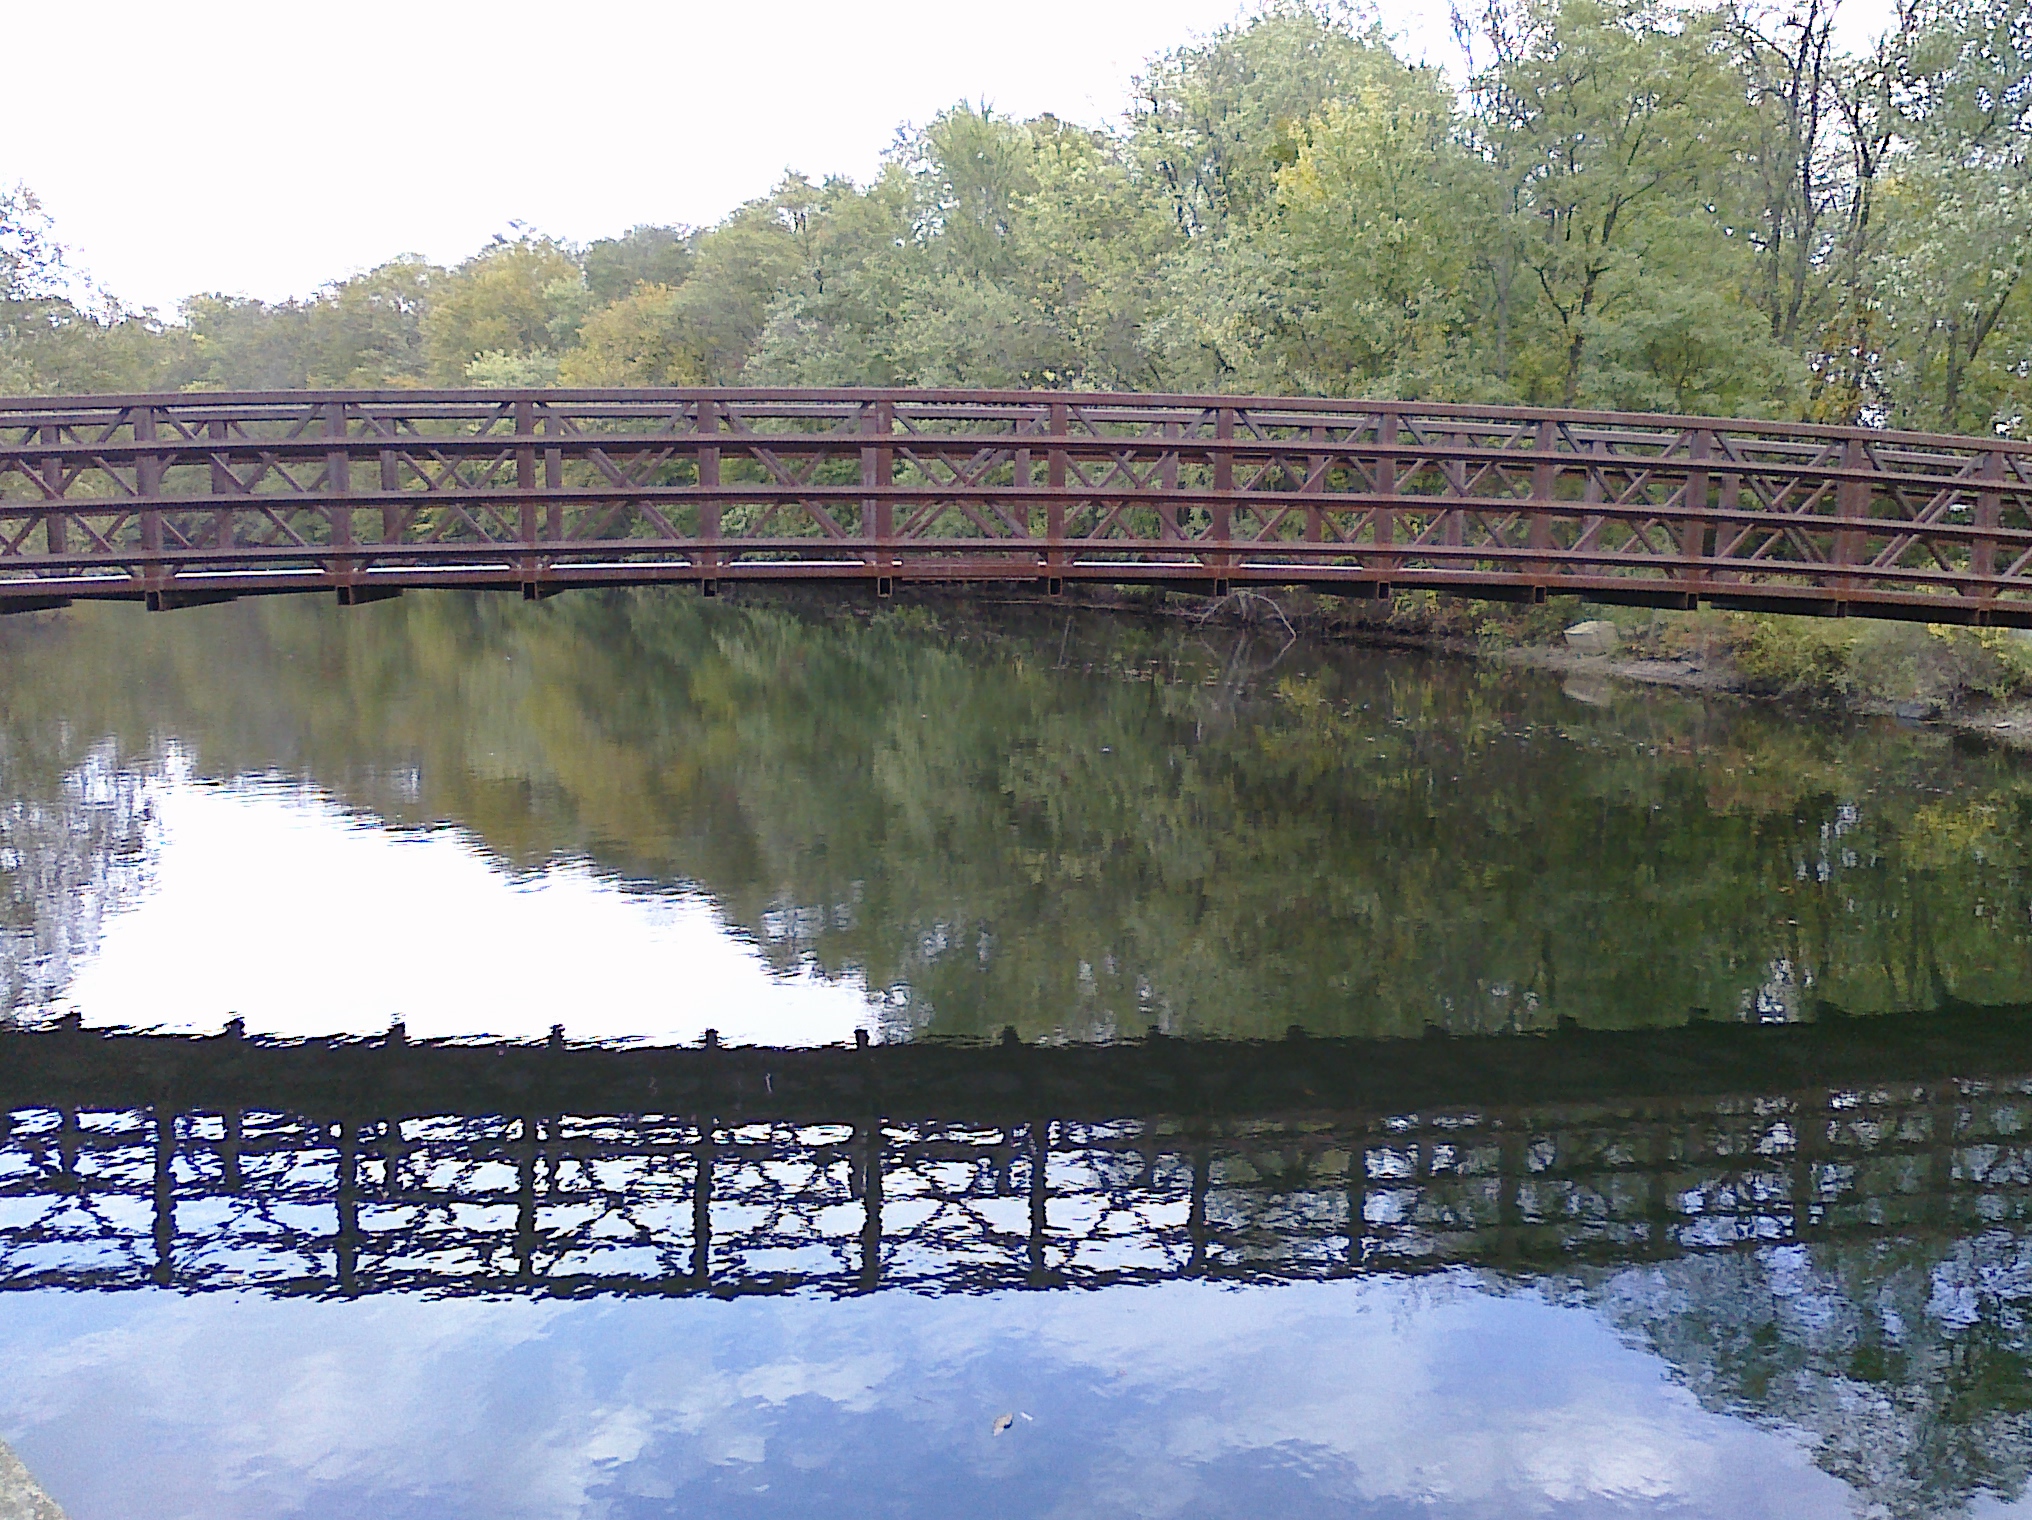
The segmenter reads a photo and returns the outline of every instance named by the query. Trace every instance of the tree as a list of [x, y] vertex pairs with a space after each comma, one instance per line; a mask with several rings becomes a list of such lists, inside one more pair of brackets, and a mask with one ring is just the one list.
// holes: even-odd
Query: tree
[[692, 265], [694, 234], [690, 228], [642, 224], [618, 238], [597, 240], [587, 246], [583, 261], [586, 284], [595, 302], [605, 306], [623, 299], [643, 285], [676, 286], [686, 278]]
[[54, 228], [38, 197], [23, 183], [0, 191], [0, 301], [11, 303], [45, 300], [64, 296], [70, 284], [63, 250], [54, 237]]
[[80, 393], [146, 389], [171, 380], [183, 335], [165, 331], [151, 314], [131, 313], [101, 293], [71, 265], [38, 198], [26, 185], [0, 190], [0, 392]]
[[794, 175], [705, 230], [646, 224], [581, 249], [520, 229], [450, 270], [405, 257], [283, 303], [205, 294], [168, 322], [122, 311], [67, 270], [47, 220], [25, 189], [0, 195], [0, 381], [13, 389], [448, 384], [916, 384], [1323, 392], [1775, 415], [2022, 434], [2032, 402], [2032, 307], [2023, 275], [2032, 238], [2032, 26], [2023, 0], [1907, 0], [1898, 26], [1862, 58], [1837, 51], [1831, 0], [1483, 0], [1455, 21], [1472, 60], [1466, 92], [1400, 60], [1372, 19], [1339, 0], [1268, 0], [1243, 20], [1153, 59], [1121, 121], [1096, 130], [1047, 114], [1024, 122], [964, 101], [900, 135], [870, 183]]
[[1474, 251], [1491, 235], [1489, 175], [1460, 143], [1452, 100], [1436, 74], [1406, 71], [1350, 100], [1331, 103], [1305, 126], [1296, 158], [1278, 172], [1276, 200], [1247, 241], [1258, 296], [1249, 315], [1266, 358], [1265, 381], [1310, 392], [1428, 396], [1474, 392], [1471, 341], [1481, 284]]
[[699, 236], [690, 251], [688, 272], [679, 283], [638, 285], [632, 293], [588, 316], [579, 334], [581, 346], [564, 356], [557, 373], [566, 383], [583, 385], [654, 384], [729, 384], [740, 376], [762, 332], [772, 303], [808, 265], [808, 247], [800, 234], [809, 215], [809, 183], [792, 176], [771, 196], [748, 204], [718, 226]]
[[423, 319], [446, 273], [416, 255], [394, 259], [355, 277], [324, 288], [309, 306], [306, 340], [310, 348], [306, 371], [310, 384], [364, 388], [422, 383], [428, 371]]
[[1138, 98], [1129, 118], [1127, 151], [1140, 178], [1163, 197], [1177, 230], [1189, 236], [1216, 235], [1272, 200], [1278, 170], [1297, 156], [1302, 126], [1332, 101], [1354, 98], [1403, 68], [1375, 24], [1364, 25], [1348, 5], [1272, 0], [1247, 22], [1223, 28], [1205, 42], [1161, 55], [1138, 82]]
[[[1664, 261], [1687, 267], [1695, 247], [1726, 265], [1732, 231], [1715, 214], [1750, 127], [1745, 91], [1730, 64], [1729, 36], [1717, 12], [1667, 10], [1646, 0], [1526, 0], [1514, 9], [1492, 3], [1481, 20], [1490, 63], [1472, 83], [1482, 150], [1504, 183], [1505, 213], [1495, 259], [1515, 262], [1515, 287], [1499, 271], [1497, 286], [1518, 298], [1497, 303], [1499, 369], [1524, 399], [1576, 404], [1587, 383], [1591, 346], [1653, 276], [1673, 277]], [[1688, 270], [1696, 283], [1713, 284], [1713, 269]]]
[[1750, 297], [1767, 318], [1772, 338], [1792, 348], [1830, 321], [1838, 286], [1826, 277], [1841, 241], [1844, 221], [1856, 191], [1852, 154], [1844, 138], [1840, 94], [1850, 70], [1835, 51], [1834, 24], [1839, 0], [1804, 0], [1799, 7], [1772, 15], [1744, 11], [1725, 18], [1739, 52], [1735, 64], [1747, 85], [1750, 108], [1743, 119], [1751, 128], [1739, 190], [1745, 202], [1739, 214], [1758, 256]]
[[1948, 431], [1983, 431], [2024, 422], [2026, 367], [2032, 357], [2024, 278], [2032, 249], [2032, 12], [2012, 0], [1928, 0], [1909, 13], [1893, 45], [1891, 102], [1905, 147], [1886, 193], [1891, 213], [1883, 296], [1887, 335], [1885, 377], [1895, 419]]
[[467, 381], [467, 367], [484, 354], [544, 355], [574, 338], [585, 313], [584, 282], [578, 264], [563, 246], [548, 238], [523, 233], [513, 239], [500, 238], [446, 276], [423, 317], [422, 335], [430, 379], [451, 386]]

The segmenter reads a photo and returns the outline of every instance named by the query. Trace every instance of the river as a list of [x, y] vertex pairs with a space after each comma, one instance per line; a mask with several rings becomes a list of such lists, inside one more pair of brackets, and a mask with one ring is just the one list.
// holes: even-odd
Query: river
[[[1590, 685], [1468, 661], [1300, 643], [1259, 630], [934, 599], [892, 606], [642, 592], [521, 602], [433, 592], [356, 610], [287, 598], [160, 614], [94, 606], [0, 622], [0, 994], [12, 1061], [0, 1177], [0, 1433], [71, 1520], [174, 1516], [1125, 1515], [2032, 1515], [2032, 1025], [2032, 761], [1929, 728]], [[382, 1051], [408, 1107], [319, 1109], [316, 1083]], [[509, 1104], [462, 1048], [511, 1065], [555, 1052], [559, 1098]]]

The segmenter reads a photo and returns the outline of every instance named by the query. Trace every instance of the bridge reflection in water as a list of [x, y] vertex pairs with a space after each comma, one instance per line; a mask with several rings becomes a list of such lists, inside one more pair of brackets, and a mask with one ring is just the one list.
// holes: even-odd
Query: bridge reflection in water
[[1800, 1025], [1415, 1041], [1135, 1042], [1112, 1046], [615, 1049], [362, 1043], [300, 1045], [43, 1030], [0, 1033], [0, 1287], [257, 1289], [289, 1294], [744, 1294], [1075, 1287], [1178, 1278], [1301, 1280], [1474, 1264], [1504, 1269], [1621, 1264], [1791, 1242], [1896, 1241], [2024, 1232], [2032, 1190], [2032, 1012], [1994, 1010]]

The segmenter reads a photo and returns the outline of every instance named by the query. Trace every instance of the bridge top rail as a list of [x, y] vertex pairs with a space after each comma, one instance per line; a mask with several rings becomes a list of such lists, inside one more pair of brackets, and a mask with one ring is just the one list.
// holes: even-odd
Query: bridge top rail
[[781, 408], [814, 416], [886, 402], [915, 409], [955, 409], [963, 415], [997, 412], [1020, 416], [1059, 406], [1114, 418], [1163, 418], [1178, 412], [1284, 414], [1305, 423], [1336, 415], [1417, 417], [1494, 426], [1530, 423], [1631, 430], [1634, 437], [1669, 432], [1709, 431], [1933, 449], [1990, 451], [2032, 457], [2032, 442], [2006, 438], [1748, 417], [1419, 401], [1388, 398], [1290, 397], [1216, 393], [1154, 393], [936, 388], [646, 387], [513, 389], [427, 388], [339, 389], [0, 396], [0, 425], [18, 425], [19, 420], [118, 413], [145, 408], [201, 413], [272, 410], [280, 414], [331, 405], [453, 416], [525, 405], [630, 415], [715, 403]]

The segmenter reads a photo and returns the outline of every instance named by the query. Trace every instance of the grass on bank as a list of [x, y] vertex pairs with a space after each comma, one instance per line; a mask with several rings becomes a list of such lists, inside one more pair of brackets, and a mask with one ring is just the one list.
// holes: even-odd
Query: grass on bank
[[1599, 618], [1617, 623], [1628, 656], [1692, 660], [1703, 666], [1729, 666], [1747, 691], [1820, 704], [1872, 709], [1915, 703], [1951, 711], [2032, 698], [2032, 638], [2019, 630], [1714, 611], [1686, 613], [1590, 606], [1576, 598], [1529, 609], [1493, 609], [1495, 617], [1484, 616], [1482, 636], [1530, 644], [1555, 643], [1574, 622]]

